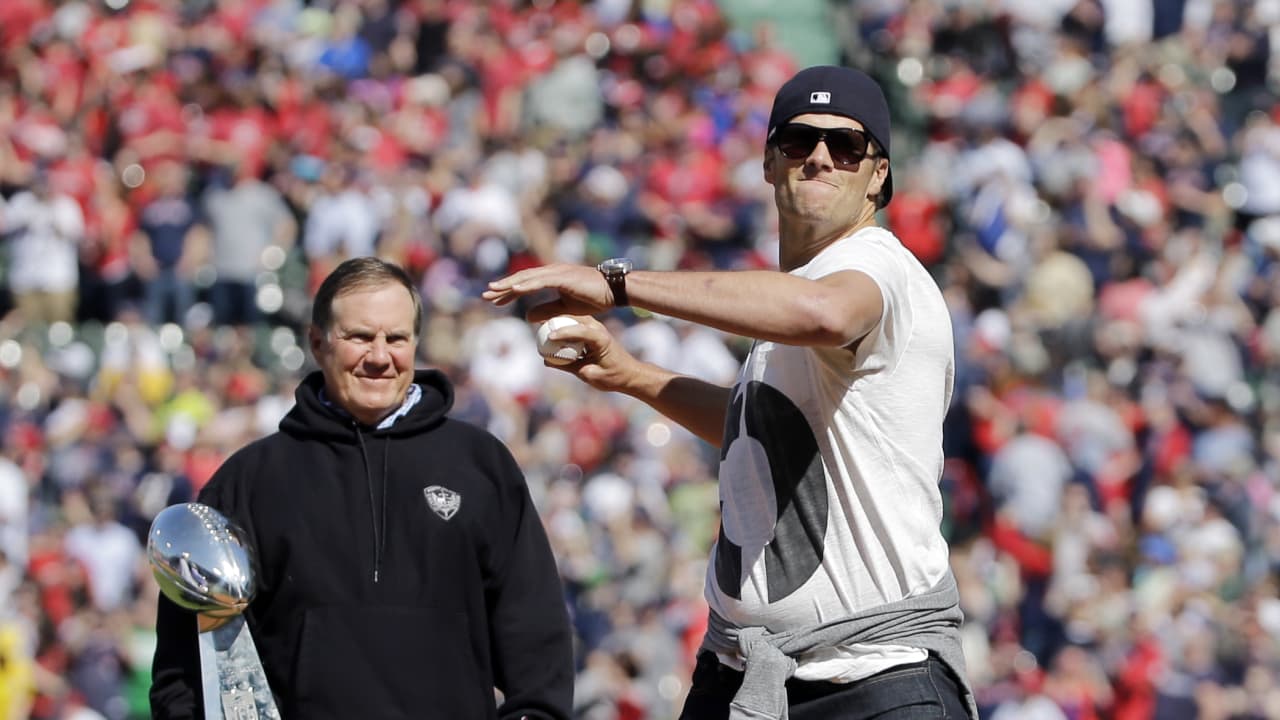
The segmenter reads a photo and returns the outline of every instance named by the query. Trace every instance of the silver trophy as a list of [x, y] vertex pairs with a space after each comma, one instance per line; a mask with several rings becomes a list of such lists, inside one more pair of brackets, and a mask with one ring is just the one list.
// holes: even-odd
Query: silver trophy
[[147, 548], [151, 568], [162, 592], [175, 604], [198, 613], [200, 631], [198, 636], [203, 682], [203, 702], [207, 720], [278, 720], [280, 716], [254, 643], [243, 616], [255, 592], [252, 551], [240, 530], [218, 511], [199, 502], [169, 506], [156, 515], [149, 532]]

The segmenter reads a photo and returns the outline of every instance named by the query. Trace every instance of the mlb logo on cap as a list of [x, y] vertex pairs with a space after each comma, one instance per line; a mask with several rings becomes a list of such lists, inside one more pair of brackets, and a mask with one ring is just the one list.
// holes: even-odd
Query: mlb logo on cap
[[831, 95], [829, 92], [819, 91], [811, 93], [810, 102], [816, 104], [829, 104], [831, 100]]

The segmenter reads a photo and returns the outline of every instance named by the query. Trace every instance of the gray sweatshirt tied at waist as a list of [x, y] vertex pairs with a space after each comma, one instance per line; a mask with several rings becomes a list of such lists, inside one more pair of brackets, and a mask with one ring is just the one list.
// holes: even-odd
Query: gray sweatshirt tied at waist
[[817, 649], [859, 644], [908, 646], [933, 652], [952, 671], [963, 690], [971, 719], [978, 717], [973, 693], [968, 684], [958, 630], [963, 618], [955, 579], [949, 570], [936, 586], [923, 593], [830, 622], [772, 634], [761, 627], [736, 628], [712, 611], [702, 648], [726, 655], [740, 655], [745, 667], [743, 682], [731, 705], [730, 720], [788, 720], [788, 707], [785, 684], [798, 667], [795, 659]]

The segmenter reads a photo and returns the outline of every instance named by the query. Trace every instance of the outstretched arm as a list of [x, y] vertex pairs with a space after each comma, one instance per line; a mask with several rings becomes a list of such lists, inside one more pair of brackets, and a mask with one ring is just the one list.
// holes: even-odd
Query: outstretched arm
[[[849, 270], [811, 280], [776, 271], [690, 272], [632, 272], [627, 279], [628, 295], [633, 306], [713, 327], [728, 333], [797, 346], [846, 347], [858, 341], [878, 323], [883, 311], [883, 299], [877, 284], [865, 273]], [[550, 336], [557, 340], [581, 340], [588, 345], [587, 357], [572, 365], [557, 366], [599, 389], [625, 393], [643, 401], [713, 445], [720, 446], [731, 389], [677, 374], [630, 356], [597, 321], [587, 317], [612, 308], [612, 294], [600, 273], [588, 266], [556, 264], [524, 270], [490, 283], [483, 299], [503, 306], [522, 296], [553, 289], [559, 298], [530, 308], [528, 320], [538, 322], [560, 314], [578, 315], [582, 324], [559, 329]]]
[[[878, 323], [883, 309], [883, 299], [876, 283], [862, 271], [846, 270], [812, 280], [777, 271], [674, 272], [635, 271], [627, 276], [627, 290], [632, 306], [713, 327], [732, 334], [800, 346], [843, 347], [860, 339]], [[554, 289], [560, 298], [531, 308], [528, 319], [536, 322], [558, 314], [595, 315], [612, 307], [612, 296], [604, 279], [593, 267], [556, 264], [521, 271], [490, 283], [482, 297], [501, 306], [523, 295]]]

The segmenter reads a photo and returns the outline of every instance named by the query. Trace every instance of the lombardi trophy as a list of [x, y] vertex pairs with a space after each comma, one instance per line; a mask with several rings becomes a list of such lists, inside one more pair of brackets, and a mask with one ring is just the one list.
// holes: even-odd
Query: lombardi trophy
[[209, 720], [279, 720], [280, 716], [243, 613], [254, 595], [253, 552], [241, 531], [219, 512], [201, 503], [185, 503], [164, 508], [154, 519], [148, 535], [147, 550], [153, 573], [163, 593], [176, 604], [198, 614], [204, 716]]

